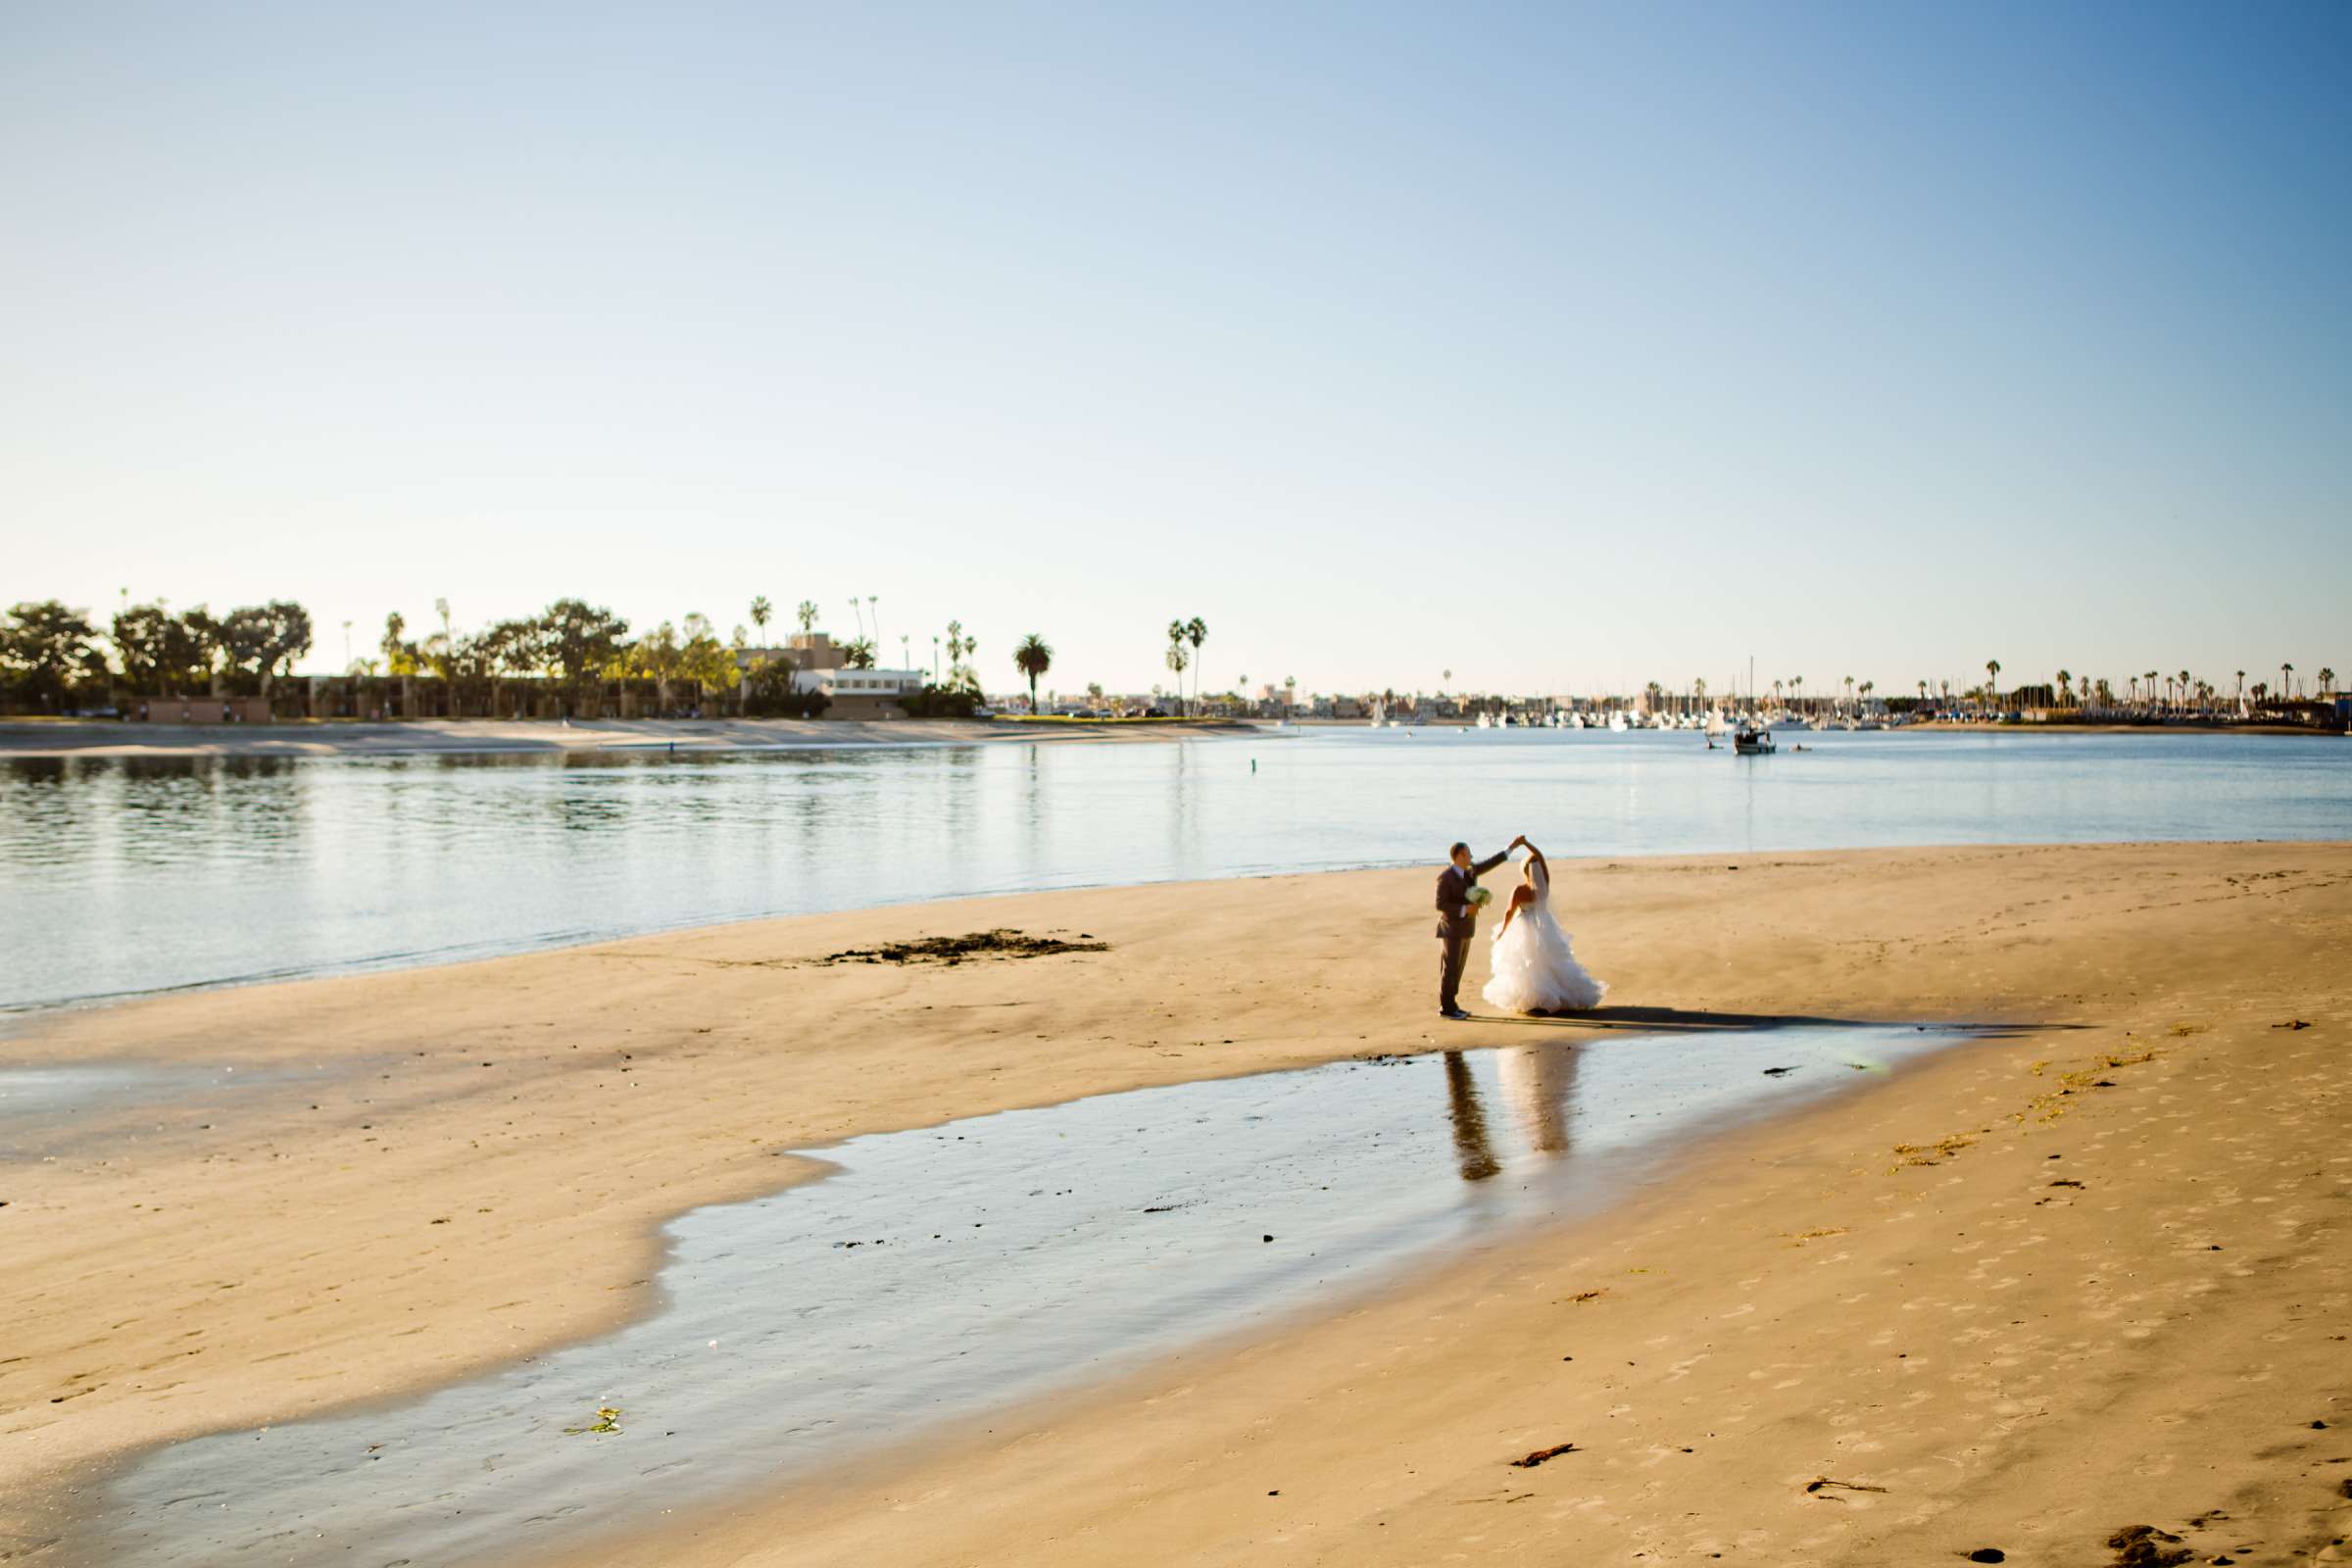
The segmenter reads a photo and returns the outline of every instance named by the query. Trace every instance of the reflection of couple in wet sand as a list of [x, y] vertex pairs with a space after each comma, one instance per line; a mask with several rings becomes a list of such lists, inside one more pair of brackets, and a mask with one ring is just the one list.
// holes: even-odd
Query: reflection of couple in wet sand
[[1436, 888], [1437, 935], [1441, 943], [1440, 1014], [1450, 1019], [1470, 1017], [1458, 1004], [1458, 991], [1479, 910], [1493, 896], [1477, 885], [1477, 877], [1504, 862], [1514, 849], [1528, 851], [1520, 884], [1514, 888], [1491, 951], [1492, 977], [1481, 993], [1490, 1004], [1509, 1013], [1537, 1016], [1554, 1012], [1587, 1010], [1598, 1004], [1607, 989], [1577, 962], [1569, 938], [1551, 911], [1549, 866], [1542, 852], [1521, 834], [1503, 852], [1475, 862], [1466, 844], [1452, 845], [1449, 864], [1440, 875]]
[[[1494, 1054], [1501, 1093], [1531, 1152], [1555, 1156], [1568, 1149], [1568, 1101], [1577, 1064], [1576, 1054], [1563, 1042], [1503, 1049]], [[1471, 1069], [1461, 1052], [1444, 1054], [1455, 1152], [1463, 1180], [1477, 1182], [1493, 1176], [1501, 1169]]]

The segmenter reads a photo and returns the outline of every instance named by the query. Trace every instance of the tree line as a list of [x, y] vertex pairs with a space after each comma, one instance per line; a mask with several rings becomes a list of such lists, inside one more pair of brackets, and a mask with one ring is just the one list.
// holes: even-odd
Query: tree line
[[[585, 710], [608, 680], [650, 680], [667, 709], [672, 684], [698, 691], [741, 691], [745, 711], [761, 716], [813, 716], [828, 705], [823, 694], [797, 689], [793, 658], [753, 648], [742, 624], [724, 641], [710, 618], [697, 611], [631, 637], [628, 619], [578, 598], [563, 598], [533, 616], [503, 619], [471, 631], [456, 628], [447, 599], [434, 601], [435, 625], [415, 629], [400, 611], [388, 614], [373, 652], [350, 660], [347, 675], [366, 678], [426, 678], [445, 683], [453, 711], [503, 712], [499, 687], [506, 682], [537, 679], [555, 684], [571, 710]], [[280, 599], [217, 614], [201, 605], [173, 613], [163, 601], [125, 606], [103, 627], [84, 612], [53, 600], [17, 603], [0, 621], [0, 704], [49, 712], [138, 698], [269, 696], [314, 647], [316, 624], [301, 603]], [[910, 711], [968, 712], [980, 698], [975, 640], [954, 619], [934, 645], [947, 659], [946, 679], [906, 698]], [[874, 668], [875, 641], [860, 625], [860, 636], [841, 648], [849, 668]], [[750, 603], [750, 617], [763, 635], [774, 611], [761, 595]], [[815, 631], [819, 607], [805, 599], [794, 613], [804, 634]]]
[[124, 606], [103, 631], [85, 612], [51, 600], [17, 603], [0, 621], [0, 691], [18, 704], [51, 711], [65, 710], [76, 690], [109, 690], [119, 683], [144, 695], [267, 695], [313, 644], [313, 619], [301, 604], [279, 599], [216, 614], [203, 605], [173, 614], [161, 603]]
[[[124, 606], [103, 629], [83, 612], [54, 601], [17, 603], [0, 623], [0, 687], [16, 706], [63, 711], [76, 695], [122, 690], [130, 697], [257, 696], [265, 697], [314, 646], [314, 620], [302, 604], [280, 599], [217, 614], [201, 605], [173, 613], [161, 602]], [[575, 708], [607, 679], [648, 679], [732, 689], [740, 677], [735, 649], [721, 642], [708, 617], [695, 612], [630, 640], [628, 620], [605, 608], [567, 597], [534, 616], [501, 620], [465, 633], [452, 626], [447, 600], [436, 601], [439, 628], [413, 639], [403, 613], [388, 615], [374, 656], [352, 660], [349, 674], [444, 680], [455, 702], [488, 710], [498, 683], [518, 678], [557, 682]], [[753, 673], [763, 706], [797, 711], [809, 706], [791, 690], [791, 662], [776, 658]]]

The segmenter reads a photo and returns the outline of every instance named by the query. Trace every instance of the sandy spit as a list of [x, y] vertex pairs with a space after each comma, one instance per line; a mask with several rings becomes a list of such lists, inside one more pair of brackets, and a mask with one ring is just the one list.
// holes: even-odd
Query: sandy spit
[[[650, 1524], [633, 1556], [666, 1564], [1556, 1560], [1927, 1561], [1993, 1547], [2014, 1563], [2107, 1561], [2113, 1532], [2142, 1522], [2181, 1536], [2197, 1561], [2334, 1553], [2352, 1521], [2352, 845], [1961, 849], [1562, 863], [1558, 897], [1616, 1011], [1558, 1029], [1708, 1027], [1728, 1017], [1978, 1020], [2047, 1026], [1959, 1048], [1879, 1089], [1712, 1144], [1690, 1167], [1605, 1218], [1494, 1246], [1320, 1321], [1188, 1355], [1086, 1396], [1009, 1414], [842, 1482]], [[34, 1020], [6, 1046], [11, 1062], [236, 1065], [254, 1084], [233, 1097], [87, 1114], [43, 1149], [0, 1161], [0, 1559], [40, 1540], [46, 1518], [109, 1458], [169, 1437], [282, 1419], [438, 1383], [605, 1327], [643, 1306], [656, 1224], [678, 1209], [781, 1186], [796, 1146], [1077, 1095], [1377, 1053], [1520, 1042], [1528, 1025], [1436, 1021], [1421, 870], [1037, 895], [730, 926], [442, 968], [205, 993]], [[1110, 951], [941, 968], [809, 962], [853, 946], [1004, 926], [1107, 940]]]

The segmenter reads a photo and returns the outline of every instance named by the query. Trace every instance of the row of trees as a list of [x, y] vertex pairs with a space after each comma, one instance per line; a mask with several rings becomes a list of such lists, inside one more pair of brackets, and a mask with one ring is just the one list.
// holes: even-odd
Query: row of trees
[[[469, 633], [456, 630], [446, 598], [435, 602], [438, 629], [414, 639], [403, 613], [388, 615], [376, 656], [351, 661], [352, 674], [433, 677], [447, 682], [455, 708], [495, 711], [495, 688], [503, 679], [541, 678], [559, 682], [575, 707], [596, 683], [618, 679], [654, 680], [666, 709], [673, 684], [707, 691], [744, 686], [748, 710], [774, 713], [809, 710], [809, 696], [794, 690], [794, 662], [782, 654], [745, 658], [751, 636], [741, 624], [723, 641], [710, 617], [695, 612], [630, 639], [628, 622], [605, 608], [567, 597], [530, 617], [503, 620]], [[103, 629], [84, 612], [52, 600], [17, 603], [0, 622], [0, 695], [21, 706], [61, 712], [78, 690], [149, 696], [268, 696], [315, 641], [312, 616], [297, 601], [275, 600], [216, 614], [201, 605], [173, 613], [163, 601], [122, 607]], [[2082, 680], [2060, 668], [2054, 683], [2010, 694], [2038, 702], [2162, 713], [2209, 710], [2221, 694], [2217, 682], [2152, 670], [2129, 677], [2120, 699], [2110, 679]], [[933, 647], [946, 671], [909, 706], [920, 711], [966, 709], [981, 696], [976, 640], [953, 619]], [[1184, 673], [1193, 670], [1192, 706], [1200, 702], [1200, 662], [1209, 628], [1195, 615], [1167, 622], [1164, 661], [1176, 678], [1175, 701], [1185, 704]], [[855, 669], [875, 666], [879, 595], [853, 599], [859, 634], [842, 650]], [[2282, 662], [2277, 689], [2236, 669], [2233, 703], [2290, 700], [2299, 695], [2294, 664]], [[1013, 662], [1029, 682], [1032, 707], [1054, 655], [1041, 635], [1032, 632], [1013, 651]], [[1985, 683], [1961, 694], [1963, 702], [1999, 709], [2001, 662], [1988, 659]], [[750, 601], [749, 616], [763, 640], [775, 608], [764, 594]], [[1773, 699], [1804, 701], [1805, 678], [1794, 676], [1772, 681]], [[1875, 681], [1842, 678], [1846, 706], [1873, 697]], [[1950, 682], [1917, 682], [1920, 702], [1952, 701]], [[793, 612], [804, 635], [815, 631], [819, 606], [804, 599]], [[2327, 666], [2316, 671], [2320, 695], [2333, 691], [2337, 672]], [[1666, 698], [1664, 686], [1652, 680], [1643, 693], [1654, 709]], [[1699, 679], [1689, 688], [1703, 706], [1707, 685]]]
[[[409, 640], [406, 617], [396, 612], [387, 617], [379, 648], [381, 658], [354, 661], [354, 673], [431, 676], [448, 682], [454, 709], [498, 711], [497, 686], [505, 680], [537, 677], [558, 682], [569, 707], [581, 709], [597, 686], [612, 680], [651, 680], [664, 711], [677, 705], [678, 696], [742, 687], [746, 710], [761, 716], [807, 716], [823, 710], [823, 696], [795, 689], [793, 661], [779, 654], [755, 660], [747, 672], [741, 656], [749, 641], [741, 625], [723, 642], [713, 622], [701, 612], [689, 612], [678, 623], [665, 620], [631, 640], [628, 621], [606, 608], [569, 598], [559, 600], [536, 616], [497, 621], [472, 633], [454, 630], [447, 600], [435, 601], [441, 629], [417, 640]], [[763, 598], [753, 603], [754, 618], [764, 627], [768, 604]], [[814, 624], [814, 605], [803, 603], [804, 627]]]
[[[2210, 710], [2222, 694], [2218, 682], [2197, 677], [2185, 668], [2170, 674], [2153, 669], [2128, 677], [2121, 700], [2110, 678], [2084, 679], [2078, 690], [2074, 672], [2063, 668], [2056, 671], [2055, 706], [2128, 710], [2162, 714]], [[2234, 670], [2235, 687], [2230, 703], [2242, 709], [2249, 696], [2257, 706], [2273, 701], [2295, 701], [2300, 695], [2292, 662], [2281, 662], [2279, 685], [2275, 689], [2262, 680], [2248, 686], [2244, 668]], [[1986, 685], [1965, 696], [1998, 708], [2000, 662], [1986, 661]], [[2336, 670], [2324, 665], [2317, 672], [2317, 696], [2325, 697], [2335, 690]], [[1928, 682], [1918, 683], [1923, 701], [1929, 694]], [[1942, 688], [1948, 698], [1948, 682]]]
[[[263, 696], [314, 646], [314, 620], [299, 602], [275, 600], [217, 615], [201, 605], [173, 614], [163, 602], [123, 607], [104, 631], [86, 614], [55, 601], [17, 604], [0, 626], [0, 686], [13, 704], [47, 711], [65, 711], [77, 691], [108, 701], [159, 696]], [[426, 677], [447, 682], [453, 710], [502, 711], [496, 689], [503, 681], [530, 678], [555, 680], [575, 710], [601, 681], [653, 679], [666, 708], [673, 682], [701, 689], [734, 689], [741, 675], [735, 650], [744, 642], [740, 627], [730, 647], [707, 617], [695, 612], [630, 640], [626, 619], [579, 599], [562, 599], [535, 616], [503, 620], [469, 633], [454, 628], [447, 600], [436, 601], [439, 629], [414, 639], [403, 613], [388, 615], [375, 657], [352, 660], [351, 674]], [[746, 701], [776, 713], [811, 711], [823, 699], [793, 691], [791, 662], [777, 657], [755, 670]]]
[[[2057, 669], [2054, 685], [2023, 687], [2006, 694], [2012, 699], [2064, 708], [2127, 709], [2150, 713], [2178, 713], [2211, 709], [2221, 692], [2217, 683], [2197, 678], [2185, 669], [2170, 675], [2153, 669], [2128, 678], [2121, 697], [2110, 679], [2083, 679], [2079, 689], [2072, 670]], [[2300, 696], [2292, 662], [2283, 662], [2278, 689], [2259, 681], [2247, 686], [2245, 669], [2236, 670], [2233, 703], [2292, 700]], [[1958, 693], [1959, 702], [1986, 709], [1999, 709], [2004, 694], [2000, 686], [2001, 662], [1989, 659], [1985, 663], [1986, 681]], [[1843, 708], [1852, 709], [1874, 696], [1876, 682], [1843, 676]], [[1772, 679], [1773, 702], [1804, 702], [1804, 676]], [[1917, 681], [1918, 700], [1923, 706], [1954, 700], [1951, 681]], [[2334, 692], [2337, 672], [2330, 666], [2317, 670], [2317, 696]], [[1653, 709], [1668, 695], [1660, 682], [1650, 681], [1643, 691]], [[1701, 707], [1709, 687], [1699, 678], [1688, 688]]]
[[[446, 682], [453, 710], [496, 711], [499, 683], [525, 678], [555, 680], [575, 709], [599, 682], [622, 679], [654, 680], [667, 709], [672, 685], [695, 690], [732, 689], [742, 680], [749, 711], [804, 713], [822, 708], [822, 698], [794, 690], [795, 661], [783, 654], [748, 654], [751, 634], [740, 623], [724, 641], [710, 617], [696, 612], [631, 638], [628, 621], [606, 608], [568, 597], [534, 614], [461, 632], [445, 598], [434, 601], [437, 625], [417, 636], [403, 612], [388, 614], [374, 653], [348, 661], [354, 676], [424, 677]], [[174, 613], [162, 602], [125, 606], [105, 628], [82, 612], [54, 601], [19, 603], [0, 623], [0, 701], [48, 711], [65, 711], [80, 692], [87, 707], [151, 696], [268, 696], [314, 644], [314, 620], [301, 604], [281, 599], [217, 615], [202, 605]], [[978, 640], [953, 619], [933, 649], [948, 662], [946, 675], [910, 707], [966, 711], [979, 701]], [[878, 607], [879, 595], [858, 600], [859, 635], [841, 648], [850, 668], [874, 668], [879, 621], [868, 634], [862, 609]], [[814, 633], [820, 612], [815, 601], [803, 600], [794, 612], [803, 633]], [[763, 641], [775, 608], [760, 595], [748, 608]]]
[[163, 602], [123, 606], [104, 630], [83, 612], [52, 600], [17, 603], [0, 623], [0, 686], [13, 703], [46, 711], [65, 711], [77, 688], [108, 693], [118, 684], [141, 695], [270, 695], [271, 688], [313, 645], [313, 621], [299, 602], [275, 600], [216, 614], [203, 605], [172, 614]]

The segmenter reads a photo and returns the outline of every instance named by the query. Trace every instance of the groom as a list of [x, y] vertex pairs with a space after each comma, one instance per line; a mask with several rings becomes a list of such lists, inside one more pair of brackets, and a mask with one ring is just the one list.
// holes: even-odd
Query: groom
[[1478, 877], [1507, 859], [1509, 848], [1474, 864], [1467, 844], [1455, 843], [1449, 853], [1450, 865], [1438, 876], [1435, 903], [1439, 917], [1435, 933], [1441, 942], [1440, 1015], [1459, 1021], [1471, 1016], [1458, 1005], [1457, 996], [1475, 924], [1476, 909], [1468, 897]]

